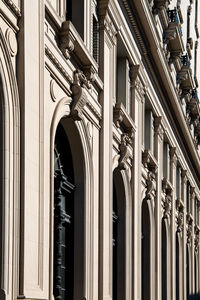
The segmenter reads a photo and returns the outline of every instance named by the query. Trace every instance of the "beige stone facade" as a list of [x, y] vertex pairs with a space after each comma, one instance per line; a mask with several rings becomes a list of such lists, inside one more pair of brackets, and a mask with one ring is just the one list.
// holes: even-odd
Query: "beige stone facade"
[[200, 81], [200, 0], [0, 0], [0, 192], [0, 300], [26, 299], [31, 300], [98, 300], [186, 300], [200, 297], [200, 109], [198, 94]]

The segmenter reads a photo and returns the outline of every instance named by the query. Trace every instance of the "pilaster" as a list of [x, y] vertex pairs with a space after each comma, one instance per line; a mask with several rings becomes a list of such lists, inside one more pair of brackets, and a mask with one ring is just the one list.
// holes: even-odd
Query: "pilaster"
[[113, 147], [112, 142], [113, 135], [112, 131], [113, 121], [113, 106], [115, 94], [115, 75], [113, 76], [116, 72], [115, 66], [116, 54], [116, 36], [117, 30], [114, 25], [111, 18], [108, 13], [108, 9], [109, 1], [100, 1], [98, 7], [100, 27], [100, 64], [99, 68], [100, 72], [100, 76], [104, 84], [104, 90], [100, 95], [100, 103], [102, 106], [102, 119], [100, 135], [100, 278], [99, 282], [100, 300], [107, 300], [112, 298], [112, 235], [112, 205], [113, 193], [112, 188], [113, 184], [112, 148]]
[[187, 185], [186, 187], [187, 182], [187, 178], [186, 173], [187, 175], [187, 170], [182, 170], [181, 176], [182, 180], [182, 186], [181, 197], [185, 208], [183, 212], [183, 225], [184, 223], [183, 230], [183, 258], [182, 262], [183, 266], [182, 279], [183, 283], [183, 300], [187, 300], [186, 285], [186, 269], [184, 266], [186, 266], [186, 254], [187, 248], [186, 250], [187, 240], [186, 223], [186, 209], [187, 205], [186, 200], [187, 202], [186, 195], [186, 191]]
[[[176, 230], [175, 225], [175, 193], [173, 190], [172, 198], [172, 204], [171, 223], [171, 270], [171, 299], [174, 300], [176, 299], [176, 243], [175, 234]], [[170, 150], [170, 180], [172, 184], [174, 190], [175, 190], [176, 184], [176, 167], [177, 161], [176, 152], [176, 148], [174, 147], [173, 146]]]
[[161, 295], [162, 286], [161, 288], [161, 281], [160, 279], [162, 275], [161, 274], [162, 261], [161, 252], [161, 230], [162, 226], [161, 213], [161, 180], [163, 172], [162, 168], [163, 164], [163, 134], [164, 132], [162, 126], [162, 118], [161, 116], [157, 116], [154, 120], [154, 141], [155, 153], [155, 157], [158, 163], [158, 167], [156, 179], [156, 185], [155, 210], [155, 226], [156, 230], [155, 235], [155, 263], [156, 275], [155, 282], [156, 292], [155, 299], [159, 300], [162, 296]]

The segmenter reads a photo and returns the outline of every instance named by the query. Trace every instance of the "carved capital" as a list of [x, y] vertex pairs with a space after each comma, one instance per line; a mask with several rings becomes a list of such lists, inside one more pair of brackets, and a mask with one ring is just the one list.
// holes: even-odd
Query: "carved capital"
[[187, 175], [186, 177], [187, 171], [188, 170], [184, 170], [182, 168], [181, 172], [181, 175], [183, 183], [185, 184], [187, 180]]
[[100, 19], [104, 19], [107, 13], [110, 0], [101, 0], [99, 1], [98, 2], [98, 7], [97, 5], [98, 9], [98, 14], [100, 18]]
[[107, 14], [104, 19], [104, 28], [108, 34], [108, 35], [110, 38], [110, 40], [114, 43], [112, 44], [116, 44], [117, 40], [116, 39], [117, 30], [118, 31], [113, 23], [113, 22], [109, 16]]
[[161, 139], [163, 139], [164, 130], [163, 129], [161, 121], [162, 123], [162, 116], [158, 116], [154, 118], [154, 128], [155, 134], [160, 136]]
[[170, 150], [170, 158], [172, 163], [176, 163], [176, 147], [171, 147]]
[[90, 87], [90, 85], [87, 79], [81, 70], [76, 70], [74, 73], [74, 81], [72, 85], [71, 86], [72, 94], [73, 98], [71, 110], [71, 116], [76, 120], [80, 120], [82, 119], [83, 109], [86, 104], [88, 101], [85, 91], [86, 87], [88, 90]]

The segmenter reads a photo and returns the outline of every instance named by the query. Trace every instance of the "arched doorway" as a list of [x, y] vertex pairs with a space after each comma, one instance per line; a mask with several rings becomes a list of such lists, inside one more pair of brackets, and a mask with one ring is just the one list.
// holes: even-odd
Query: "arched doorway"
[[123, 179], [119, 170], [115, 168], [113, 175], [113, 300], [125, 299], [125, 293], [126, 271], [126, 213], [126, 204], [124, 184]]
[[162, 219], [162, 249], [161, 247], [162, 251], [162, 300], [167, 300], [167, 232], [166, 228], [165, 219]]
[[189, 254], [189, 246], [187, 243], [186, 248], [186, 291], [187, 299], [189, 299], [190, 291], [190, 269]]
[[150, 233], [151, 235], [150, 228], [150, 218], [149, 209], [147, 201], [150, 201], [148, 200], [143, 200], [142, 207], [142, 255], [141, 260], [142, 270], [141, 268], [142, 276], [142, 300], [146, 300], [150, 299], [151, 292], [150, 287], [151, 278], [150, 273], [150, 264], [151, 250]]
[[179, 261], [180, 259], [180, 255], [179, 250], [180, 252], [179, 241], [179, 234], [180, 233], [176, 232], [176, 300], [179, 300], [180, 290], [179, 292], [180, 286], [180, 265]]
[[20, 151], [20, 110], [17, 81], [8, 46], [2, 28], [0, 28], [0, 283], [0, 299], [16, 299], [18, 294], [19, 282], [19, 241], [21, 233], [20, 230], [20, 215], [19, 211], [20, 203], [20, 169], [19, 165]]
[[53, 292], [55, 300], [76, 299], [83, 299], [84, 295], [84, 264], [85, 242], [85, 216], [84, 211], [85, 203], [84, 184], [85, 186], [84, 167], [84, 160], [81, 141], [78, 131], [72, 119], [62, 119], [58, 125], [56, 131], [54, 146], [54, 227], [54, 253], [53, 258], [54, 262], [53, 273]]

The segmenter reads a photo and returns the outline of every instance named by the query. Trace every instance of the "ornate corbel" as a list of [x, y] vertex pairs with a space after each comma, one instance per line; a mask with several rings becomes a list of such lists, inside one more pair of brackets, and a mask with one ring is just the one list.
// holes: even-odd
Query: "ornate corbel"
[[75, 71], [74, 72], [74, 81], [72, 85], [71, 84], [72, 95], [73, 99], [71, 109], [71, 115], [74, 120], [80, 120], [82, 119], [83, 109], [86, 104], [87, 104], [88, 100], [87, 96], [85, 92], [85, 89], [90, 89], [90, 84], [87, 79], [83, 73], [83, 72], [78, 69]]
[[70, 53], [74, 50], [74, 46], [75, 38], [73, 34], [70, 30], [69, 24], [68, 26], [69, 21], [64, 21], [62, 24], [61, 30], [59, 34], [59, 39], [60, 37], [59, 43], [61, 52], [62, 52], [66, 59], [69, 59], [70, 57]]
[[146, 168], [151, 171], [155, 174], [157, 173], [157, 164], [156, 160], [152, 154], [151, 155], [151, 151], [147, 149], [148, 150], [145, 150], [142, 154], [142, 162], [145, 168]]
[[165, 218], [169, 218], [171, 214], [172, 198], [172, 191], [173, 191], [171, 183], [165, 178], [163, 178], [162, 183], [162, 188], [163, 192], [165, 195], [163, 202], [163, 207], [164, 211], [163, 216]]

